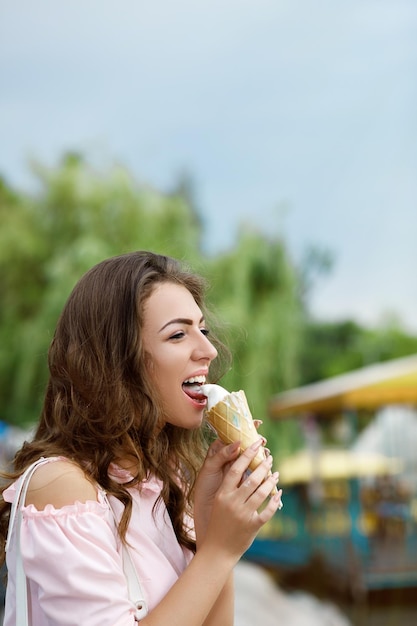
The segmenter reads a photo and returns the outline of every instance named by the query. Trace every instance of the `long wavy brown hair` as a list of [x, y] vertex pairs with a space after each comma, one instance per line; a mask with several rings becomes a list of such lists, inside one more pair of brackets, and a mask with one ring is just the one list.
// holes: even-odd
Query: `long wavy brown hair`
[[[118, 529], [124, 540], [132, 509], [132, 499], [126, 487], [138, 484], [152, 473], [162, 480], [163, 488], [161, 496], [166, 504], [179, 542], [190, 549], [196, 549], [184, 522], [185, 514], [192, 514], [193, 487], [207, 447], [204, 429], [186, 430], [167, 424], [161, 429], [162, 410], [150, 381], [142, 344], [142, 334], [144, 305], [158, 283], [170, 282], [186, 286], [206, 316], [204, 304], [205, 280], [183, 267], [176, 259], [145, 251], [137, 251], [108, 259], [96, 265], [83, 276], [72, 291], [59, 319], [48, 355], [49, 375], [42, 412], [34, 437], [17, 452], [14, 461], [14, 471], [3, 475], [7, 480], [6, 488], [38, 457], [65, 456], [80, 465], [88, 477], [100, 484], [106, 491], [122, 501], [125, 508]], [[125, 485], [118, 484], [108, 475], [109, 463], [130, 458], [138, 469], [133, 481]], [[7, 532], [10, 504], [0, 498], [0, 536], [3, 549]], [[220, 354], [228, 358], [224, 344], [209, 335]]]

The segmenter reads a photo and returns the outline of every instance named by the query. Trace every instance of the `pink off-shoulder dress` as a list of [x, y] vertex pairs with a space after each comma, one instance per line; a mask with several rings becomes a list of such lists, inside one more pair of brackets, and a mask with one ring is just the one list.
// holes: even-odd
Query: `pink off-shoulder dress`
[[[122, 566], [122, 552], [114, 518], [102, 490], [98, 488], [97, 501], [79, 502], [57, 509], [48, 504], [41, 512], [32, 505], [24, 506], [21, 533], [21, 549], [24, 568], [28, 581], [29, 614], [31, 626], [132, 626], [139, 620], [135, 607], [129, 600], [126, 581]], [[133, 511], [126, 537], [149, 611], [157, 605], [185, 569], [193, 554], [179, 545], [166, 508], [162, 500], [153, 508], [161, 490], [161, 481], [151, 477], [138, 488], [129, 488], [133, 501]], [[7, 555], [8, 580], [4, 621], [4, 626], [16, 626], [15, 609], [15, 581], [16, 557], [13, 540]], [[132, 475], [116, 466], [111, 466], [111, 476], [121, 483], [131, 481]], [[116, 518], [120, 518], [123, 507], [121, 502], [109, 496]], [[13, 502], [16, 488], [14, 483], [2, 494], [6, 501]], [[54, 462], [59, 457], [49, 459]]]

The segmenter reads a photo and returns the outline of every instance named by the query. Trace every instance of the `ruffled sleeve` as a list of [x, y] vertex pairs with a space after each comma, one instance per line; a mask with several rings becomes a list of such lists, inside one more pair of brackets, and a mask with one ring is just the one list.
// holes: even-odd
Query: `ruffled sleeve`
[[[79, 502], [57, 509], [50, 505], [40, 512], [32, 504], [24, 508], [21, 535], [21, 548], [24, 567], [29, 583], [29, 598], [32, 603], [32, 623], [56, 626], [134, 626], [136, 611], [128, 596], [126, 581], [123, 571], [120, 547], [113, 517], [103, 495], [100, 491], [98, 501]], [[41, 613], [36, 617], [37, 611]]]

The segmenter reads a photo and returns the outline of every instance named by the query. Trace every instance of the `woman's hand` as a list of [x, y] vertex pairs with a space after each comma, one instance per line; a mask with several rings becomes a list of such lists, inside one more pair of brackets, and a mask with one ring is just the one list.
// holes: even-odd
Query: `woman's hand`
[[[214, 497], [222, 483], [224, 477], [232, 462], [238, 457], [240, 445], [240, 441], [228, 445], [224, 444], [220, 439], [216, 439], [210, 446], [204, 463], [198, 477], [196, 483], [194, 503], [194, 516], [196, 528], [197, 543], [205, 532], [211, 513]], [[257, 429], [263, 424], [262, 420], [254, 420], [255, 429]], [[264, 437], [260, 436], [259, 440], [262, 446], [266, 445], [267, 441]], [[265, 448], [266, 455], [269, 456], [270, 452], [269, 449]]]
[[[275, 513], [280, 503], [280, 492], [275, 496], [270, 497], [271, 491], [278, 481], [278, 473], [270, 474], [273, 457], [269, 456], [253, 471], [248, 476], [246, 472], [258, 449], [262, 444], [262, 438], [248, 448], [233, 463], [229, 461], [223, 464], [223, 480], [215, 493], [211, 497], [211, 510], [210, 517], [205, 529], [204, 536], [198, 539], [198, 544], [210, 545], [213, 552], [220, 550], [237, 561], [251, 544], [260, 529]], [[217, 450], [216, 446], [213, 454], [207, 457], [206, 462], [213, 469], [220, 460], [234, 455], [224, 448]], [[204, 469], [208, 476], [218, 476], [220, 472], [211, 474], [206, 467]], [[197, 517], [196, 528], [198, 533]]]
[[213, 504], [215, 496], [223, 481], [225, 474], [233, 461], [236, 460], [239, 453], [239, 442], [227, 445], [216, 439], [210, 446], [207, 455], [196, 482], [194, 504], [194, 517], [196, 530], [197, 544], [205, 534], [210, 518]]
[[218, 533], [220, 538], [223, 526], [234, 527], [238, 536], [241, 531], [240, 525], [245, 525], [250, 537], [249, 545], [260, 528], [274, 514], [280, 503], [280, 492], [277, 498], [271, 497], [263, 510], [262, 514], [258, 514], [258, 509], [264, 505], [278, 479], [278, 474], [270, 474], [273, 457], [269, 456], [248, 477], [246, 473], [250, 463], [264, 440], [261, 438], [251, 446], [236, 459], [239, 449], [239, 442], [226, 446], [217, 440], [211, 445], [196, 484], [195, 505], [195, 523], [198, 548], [214, 526], [217, 530], [214, 536]]

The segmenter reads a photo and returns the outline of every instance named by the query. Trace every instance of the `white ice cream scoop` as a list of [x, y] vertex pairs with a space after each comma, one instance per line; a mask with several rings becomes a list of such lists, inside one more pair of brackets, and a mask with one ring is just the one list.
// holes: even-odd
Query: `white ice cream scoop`
[[219, 385], [213, 384], [205, 384], [200, 387], [200, 391], [203, 395], [207, 397], [207, 409], [209, 410], [219, 402], [225, 398], [229, 393], [228, 391]]

